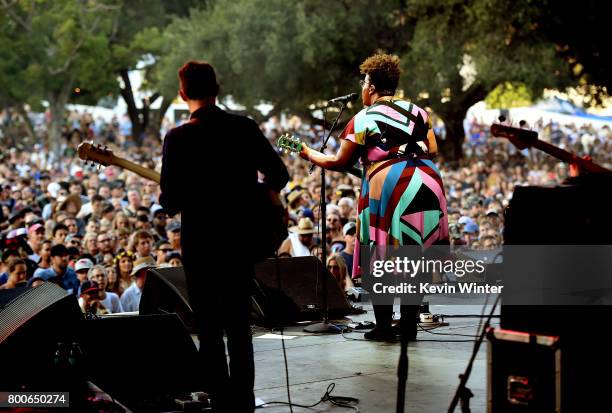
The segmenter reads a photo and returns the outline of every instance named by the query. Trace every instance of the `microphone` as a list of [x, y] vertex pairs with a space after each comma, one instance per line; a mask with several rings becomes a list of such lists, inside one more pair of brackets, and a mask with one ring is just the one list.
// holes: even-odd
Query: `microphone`
[[355, 100], [358, 96], [358, 94], [356, 93], [352, 93], [350, 94], [349, 94], [331, 99], [327, 102], [332, 103], [340, 103], [344, 104], [350, 101], [351, 101]]

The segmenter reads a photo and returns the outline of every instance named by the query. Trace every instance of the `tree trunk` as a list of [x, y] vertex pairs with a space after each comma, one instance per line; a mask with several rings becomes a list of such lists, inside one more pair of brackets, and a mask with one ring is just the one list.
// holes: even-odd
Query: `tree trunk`
[[120, 93], [126, 103], [129, 117], [132, 124], [132, 136], [138, 140], [144, 131], [143, 123], [140, 116], [141, 114], [139, 109], [137, 108], [128, 71], [127, 69], [121, 69], [119, 74], [124, 83], [124, 87], [120, 89]]
[[62, 135], [61, 130], [63, 122], [65, 103], [63, 103], [57, 99], [50, 100], [50, 122], [48, 130], [48, 142], [50, 150], [54, 157], [54, 162], [59, 162], [61, 155], [61, 145]]
[[160, 131], [163, 119], [167, 111], [172, 103], [172, 98], [162, 97], [162, 102], [159, 110], [156, 110], [151, 113], [150, 121], [148, 126], [148, 130], [155, 136], [159, 139], [161, 139]]
[[444, 160], [452, 164], [456, 164], [462, 159], [462, 146], [465, 139], [465, 133], [463, 124], [467, 111], [460, 111], [458, 112], [448, 113], [442, 114], [438, 113], [445, 125], [446, 133], [446, 138], [444, 141], [440, 141], [440, 154], [443, 156]]
[[22, 119], [26, 134], [33, 144], [37, 140], [32, 123], [27, 113], [23, 104], [17, 104], [16, 109], [17, 113], [19, 113]]

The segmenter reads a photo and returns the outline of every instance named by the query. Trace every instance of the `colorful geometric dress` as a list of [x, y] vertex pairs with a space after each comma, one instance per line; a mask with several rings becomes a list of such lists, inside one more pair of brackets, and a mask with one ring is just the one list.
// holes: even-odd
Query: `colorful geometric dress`
[[448, 238], [448, 224], [446, 200], [440, 172], [429, 158], [427, 134], [431, 126], [427, 112], [412, 103], [396, 99], [380, 100], [356, 114], [343, 131], [341, 137], [363, 146], [361, 160], [364, 166], [364, 173], [358, 205], [357, 231], [360, 241], [356, 244], [353, 265], [353, 278], [361, 275], [359, 252], [361, 246], [382, 246], [419, 245], [426, 248], [435, 243], [444, 243]]

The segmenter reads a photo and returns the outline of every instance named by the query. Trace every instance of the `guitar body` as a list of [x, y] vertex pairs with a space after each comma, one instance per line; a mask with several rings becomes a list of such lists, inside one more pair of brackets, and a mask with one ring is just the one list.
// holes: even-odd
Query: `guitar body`
[[254, 204], [260, 206], [261, 212], [257, 220], [253, 220], [254, 230], [259, 237], [258, 242], [253, 244], [251, 248], [251, 254], [253, 262], [260, 262], [270, 257], [274, 256], [281, 244], [288, 237], [288, 213], [277, 192], [273, 191], [264, 183], [258, 183], [255, 194]]

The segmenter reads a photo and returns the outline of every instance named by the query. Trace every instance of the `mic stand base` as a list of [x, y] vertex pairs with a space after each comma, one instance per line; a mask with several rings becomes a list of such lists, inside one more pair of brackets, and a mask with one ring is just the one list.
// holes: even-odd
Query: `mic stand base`
[[308, 326], [304, 328], [305, 332], [313, 333], [330, 334], [339, 334], [342, 332], [341, 328], [335, 325], [330, 323], [327, 320], [322, 322], [316, 323]]

